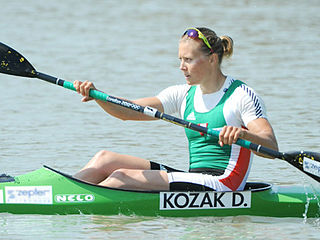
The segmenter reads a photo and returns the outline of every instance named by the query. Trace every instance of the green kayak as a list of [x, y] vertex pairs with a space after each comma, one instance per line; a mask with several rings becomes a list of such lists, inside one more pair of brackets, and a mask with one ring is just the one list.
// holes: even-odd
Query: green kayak
[[273, 186], [267, 183], [247, 183], [245, 190], [237, 192], [158, 192], [154, 191], [148, 192], [121, 190], [108, 188], [86, 183], [49, 167], [45, 166], [32, 172], [12, 178], [5, 175], [0, 175], [0, 213], [29, 214], [68, 214], [131, 215], [176, 217], [215, 216], [225, 216], [248, 215], [278, 217], [319, 217], [320, 211], [320, 190], [310, 186]]

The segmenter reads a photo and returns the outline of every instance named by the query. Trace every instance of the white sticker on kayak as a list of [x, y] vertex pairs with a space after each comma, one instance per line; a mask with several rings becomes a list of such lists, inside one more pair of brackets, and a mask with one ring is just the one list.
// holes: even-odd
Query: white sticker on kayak
[[52, 190], [52, 186], [15, 186], [11, 187], [5, 187], [5, 202], [8, 204], [52, 204], [53, 200]]
[[244, 191], [242, 192], [160, 192], [160, 210], [174, 210], [197, 209], [216, 209], [239, 208], [251, 208], [251, 191]]
[[96, 199], [95, 198], [93, 194], [57, 194], [59, 195], [55, 195], [55, 201], [59, 203], [73, 203], [78, 202], [76, 203], [87, 202], [92, 202]]
[[4, 203], [3, 200], [3, 190], [0, 190], [0, 204]]

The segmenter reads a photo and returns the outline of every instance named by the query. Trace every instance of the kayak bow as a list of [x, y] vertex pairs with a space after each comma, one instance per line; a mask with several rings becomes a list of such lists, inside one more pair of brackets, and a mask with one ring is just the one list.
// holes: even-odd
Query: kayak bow
[[12, 178], [4, 175], [0, 175], [0, 212], [5, 212], [17, 214], [67, 214], [128, 215], [181, 217], [210, 216], [225, 216], [248, 215], [278, 217], [319, 217], [320, 209], [320, 191], [311, 187], [299, 186], [273, 186], [267, 183], [247, 183], [245, 190], [236, 192], [178, 192], [136, 191], [114, 189], [90, 184], [74, 178], [70, 176], [46, 166], [35, 171]]

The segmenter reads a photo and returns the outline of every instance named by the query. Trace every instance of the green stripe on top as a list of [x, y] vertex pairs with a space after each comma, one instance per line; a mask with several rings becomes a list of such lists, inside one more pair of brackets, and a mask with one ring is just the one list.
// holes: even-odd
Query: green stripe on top
[[[200, 133], [189, 129], [185, 129], [186, 135], [188, 139], [189, 143], [189, 153], [190, 169], [199, 168], [211, 168], [220, 169], [224, 170], [228, 165], [230, 157], [231, 151], [231, 145], [224, 145], [222, 148], [218, 143], [217, 137], [206, 135], [202, 136]], [[195, 110], [194, 105], [194, 97], [196, 89], [196, 86], [192, 86], [189, 90], [186, 99], [186, 108], [184, 114], [184, 120], [189, 121], [195, 124], [199, 124], [207, 127], [210, 129], [221, 128], [226, 125], [226, 121], [223, 112], [224, 105], [226, 101], [233, 93], [235, 89], [244, 82], [237, 80], [233, 82], [215, 107], [209, 111], [205, 113], [200, 113]]]

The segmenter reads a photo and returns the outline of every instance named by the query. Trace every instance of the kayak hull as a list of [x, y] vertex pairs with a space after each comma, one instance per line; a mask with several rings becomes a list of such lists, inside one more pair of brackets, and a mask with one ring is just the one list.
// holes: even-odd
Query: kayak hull
[[35, 171], [14, 178], [14, 181], [0, 182], [0, 213], [4, 212], [16, 214], [69, 214], [124, 215], [179, 217], [212, 216], [230, 216], [245, 215], [279, 217], [320, 217], [320, 197], [319, 190], [303, 186], [272, 186], [266, 183], [248, 183], [246, 191], [224, 193], [220, 192], [147, 192], [131, 191], [108, 188], [86, 183], [48, 167], [44, 167]]

